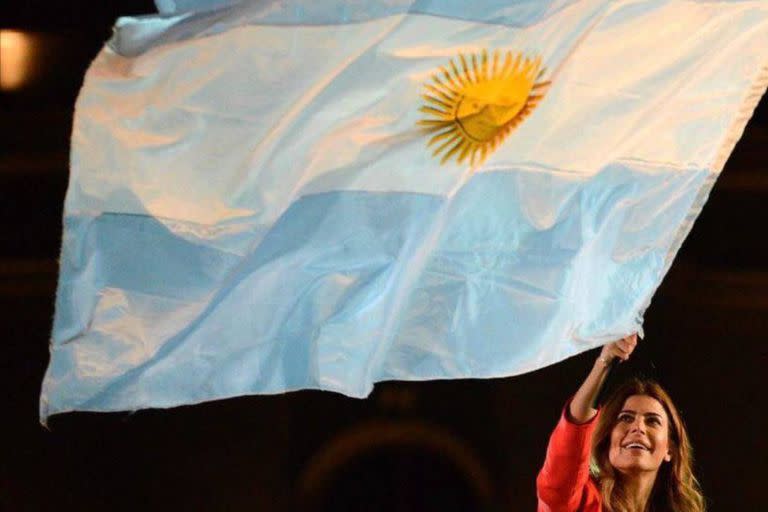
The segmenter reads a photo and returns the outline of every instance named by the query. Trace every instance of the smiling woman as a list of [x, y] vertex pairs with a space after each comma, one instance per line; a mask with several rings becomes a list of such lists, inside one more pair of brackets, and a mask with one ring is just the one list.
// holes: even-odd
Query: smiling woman
[[[597, 478], [603, 501], [612, 505], [603, 509], [618, 511], [642, 509], [633, 508], [633, 495], [648, 495], [646, 510], [700, 511], [704, 509], [702, 496], [692, 470], [692, 449], [680, 414], [669, 396], [659, 384], [652, 381], [633, 379], [622, 386], [610, 397], [598, 419], [592, 442], [593, 471]], [[645, 489], [646, 493], [636, 492]]]
[[638, 342], [634, 335], [605, 346], [586, 380], [566, 406], [550, 439], [546, 459], [537, 479], [538, 512], [641, 512], [656, 511], [703, 512], [705, 508], [703, 496], [692, 470], [692, 449], [680, 414], [666, 391], [657, 382], [635, 379], [626, 382], [613, 393], [600, 411], [591, 407], [606, 375], [611, 358], [628, 359]]

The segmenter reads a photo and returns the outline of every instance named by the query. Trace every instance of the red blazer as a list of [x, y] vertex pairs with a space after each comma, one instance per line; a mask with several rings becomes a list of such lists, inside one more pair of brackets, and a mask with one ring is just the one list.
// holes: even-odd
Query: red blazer
[[601, 497], [597, 486], [590, 476], [589, 464], [592, 435], [596, 425], [599, 414], [584, 424], [577, 424], [569, 420], [566, 412], [571, 401], [564, 407], [559, 421], [550, 438], [545, 461], [537, 479], [538, 512], [602, 512]]

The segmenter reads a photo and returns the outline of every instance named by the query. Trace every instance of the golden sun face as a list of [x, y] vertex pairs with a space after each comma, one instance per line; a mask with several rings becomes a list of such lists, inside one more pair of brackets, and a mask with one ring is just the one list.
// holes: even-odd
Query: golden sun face
[[480, 55], [470, 55], [469, 60], [463, 55], [449, 62], [449, 69], [443, 66], [432, 75], [432, 82], [425, 85], [426, 93], [422, 95], [426, 103], [419, 110], [428, 116], [417, 123], [432, 135], [427, 146], [439, 144], [433, 151], [434, 156], [442, 154], [441, 165], [454, 157], [460, 165], [468, 160], [472, 167], [479, 165], [532, 111], [545, 94], [550, 82], [540, 81], [545, 71], [541, 66], [541, 57], [533, 59], [508, 51], [502, 56], [497, 49], [489, 62], [488, 52], [484, 50]]

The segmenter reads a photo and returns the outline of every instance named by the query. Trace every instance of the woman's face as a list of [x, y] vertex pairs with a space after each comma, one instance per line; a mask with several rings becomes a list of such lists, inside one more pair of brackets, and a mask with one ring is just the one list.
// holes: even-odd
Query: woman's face
[[657, 472], [663, 461], [671, 461], [669, 434], [669, 421], [666, 412], [660, 402], [655, 399], [645, 395], [633, 395], [627, 398], [617, 417], [611, 435], [611, 441], [609, 453], [609, 460], [612, 466], [622, 473], [628, 474], [649, 471]]

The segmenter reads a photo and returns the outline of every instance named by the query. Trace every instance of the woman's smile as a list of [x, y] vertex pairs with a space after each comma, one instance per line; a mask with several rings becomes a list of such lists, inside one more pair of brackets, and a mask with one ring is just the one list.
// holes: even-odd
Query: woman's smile
[[647, 471], [657, 471], [662, 462], [669, 459], [668, 421], [667, 414], [663, 407], [656, 399], [643, 395], [634, 395], [628, 397], [616, 419], [611, 436], [611, 449], [609, 453], [610, 460], [616, 469], [622, 472]]

